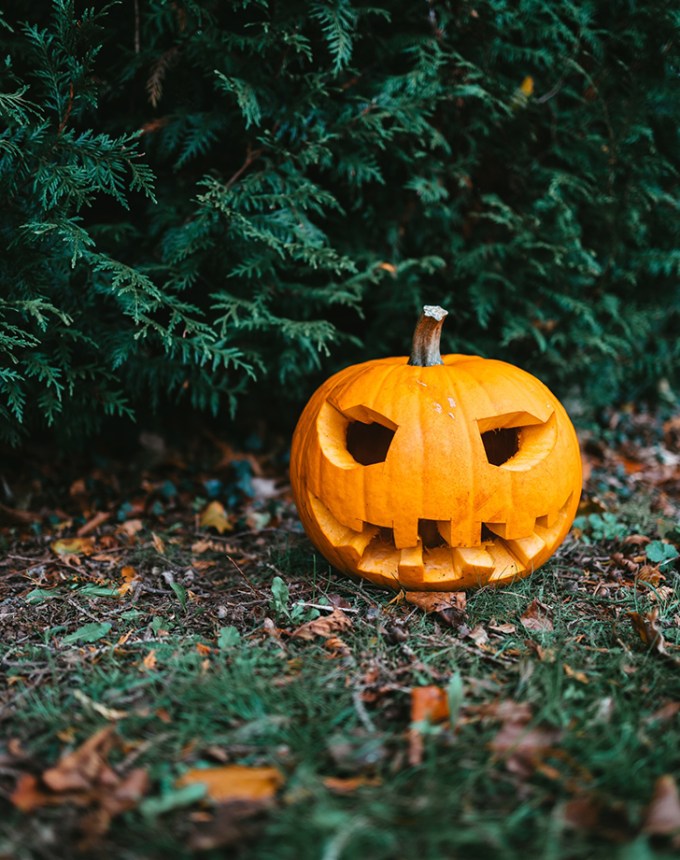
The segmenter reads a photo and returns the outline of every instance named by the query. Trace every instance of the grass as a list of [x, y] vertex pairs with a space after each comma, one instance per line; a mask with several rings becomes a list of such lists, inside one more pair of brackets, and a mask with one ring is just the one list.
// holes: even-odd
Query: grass
[[[152, 792], [140, 807], [117, 818], [95, 852], [97, 856], [187, 858], [195, 855], [189, 846], [205, 812], [198, 803], [185, 803], [174, 782], [188, 768], [227, 761], [279, 767], [286, 779], [276, 807], [244, 824], [228, 847], [205, 852], [205, 857], [292, 858], [522, 858], [661, 858], [674, 856], [672, 843], [642, 834], [645, 813], [658, 776], [680, 772], [678, 732], [660, 709], [680, 699], [680, 675], [676, 663], [644, 645], [626, 613], [659, 607], [662, 626], [676, 631], [680, 610], [678, 576], [668, 575], [665, 592], [591, 573], [585, 557], [597, 558], [603, 549], [570, 539], [558, 558], [528, 579], [498, 591], [484, 590], [469, 595], [465, 615], [451, 624], [380, 591], [358, 585], [331, 572], [298, 533], [271, 533], [243, 575], [215, 548], [216, 565], [198, 577], [181, 548], [160, 559], [151, 546], [135, 549], [142, 585], [135, 595], [112, 599], [82, 596], [82, 582], [63, 581], [43, 602], [27, 603], [25, 579], [9, 598], [18, 636], [2, 644], [8, 686], [4, 696], [3, 735], [21, 743], [35, 772], [92, 735], [112, 712], [126, 752], [151, 775]], [[65, 806], [41, 809], [27, 816], [1, 800], [0, 855], [15, 858], [69, 857], [77, 853], [79, 811]], [[457, 674], [463, 681], [463, 700], [455, 723], [426, 727], [422, 762], [408, 762], [411, 689], [424, 685], [444, 686]], [[526, 729], [551, 727], [560, 738], [527, 763], [493, 747], [504, 722], [498, 705], [519, 702], [532, 711]], [[348, 653], [330, 653], [322, 639], [299, 641], [285, 634], [320, 611], [308, 605], [340, 600], [349, 612], [352, 630], [342, 634]], [[554, 629], [544, 632], [526, 631], [520, 618], [535, 597], [548, 609]], [[61, 644], [64, 635], [107, 618], [110, 632], [94, 643]], [[568, 825], [568, 805], [583, 796], [599, 813], [593, 820]], [[329, 777], [360, 778], [349, 793], [339, 795], [324, 782]], [[5, 768], [5, 798], [12, 788], [13, 767]], [[271, 586], [278, 575], [287, 583], [283, 595]], [[469, 635], [482, 626], [488, 641]]]

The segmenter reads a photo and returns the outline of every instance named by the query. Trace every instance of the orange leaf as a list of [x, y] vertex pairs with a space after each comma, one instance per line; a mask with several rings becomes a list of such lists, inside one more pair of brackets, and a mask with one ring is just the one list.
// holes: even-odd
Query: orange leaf
[[94, 543], [92, 538], [72, 538], [70, 539], [61, 539], [54, 541], [51, 545], [51, 549], [57, 556], [78, 555], [91, 555], [94, 551]]
[[233, 526], [223, 505], [219, 501], [215, 500], [208, 504], [201, 514], [199, 520], [199, 525], [203, 528], [214, 528], [219, 534], [223, 534], [224, 532], [233, 530]]
[[152, 670], [156, 668], [157, 661], [155, 649], [153, 649], [147, 653], [142, 662], [144, 668], [148, 670]]
[[436, 723], [446, 720], [449, 716], [449, 706], [448, 699], [445, 689], [434, 685], [413, 688], [411, 692], [411, 723], [426, 721]]
[[136, 570], [133, 566], [126, 565], [120, 571], [123, 581], [122, 585], [119, 587], [118, 591], [120, 595], [126, 594], [133, 586], [134, 582], [139, 578]]
[[190, 770], [176, 781], [177, 788], [192, 784], [205, 784], [208, 798], [217, 803], [225, 803], [246, 800], [265, 800], [272, 799], [284, 781], [282, 774], [274, 767], [252, 767], [241, 765], [226, 765], [220, 767]]
[[152, 541], [153, 545], [157, 552], [161, 555], [165, 555], [165, 545], [163, 540], [156, 533], [152, 532]]
[[335, 794], [340, 795], [351, 794], [359, 788], [369, 786], [377, 786], [381, 785], [381, 780], [376, 777], [357, 776], [344, 778], [340, 777], [330, 777], [324, 777], [322, 781], [325, 788]]

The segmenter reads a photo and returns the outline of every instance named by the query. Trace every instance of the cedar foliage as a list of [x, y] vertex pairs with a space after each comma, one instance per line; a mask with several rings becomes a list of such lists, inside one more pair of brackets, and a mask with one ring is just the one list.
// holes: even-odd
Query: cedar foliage
[[125, 0], [107, 5], [27, 0], [0, 14], [3, 67], [0, 91], [0, 285], [0, 435], [11, 442], [45, 423], [71, 435], [93, 432], [103, 418], [178, 402], [215, 412], [234, 405], [239, 394], [265, 384], [299, 406], [318, 374], [366, 357], [406, 353], [418, 307], [425, 301], [449, 307], [446, 348], [492, 355], [520, 363], [564, 394], [576, 382], [595, 406], [645, 392], [679, 365], [680, 237], [678, 227], [678, 12], [671, 3], [499, 0], [355, 3], [350, 0], [239, 0]]

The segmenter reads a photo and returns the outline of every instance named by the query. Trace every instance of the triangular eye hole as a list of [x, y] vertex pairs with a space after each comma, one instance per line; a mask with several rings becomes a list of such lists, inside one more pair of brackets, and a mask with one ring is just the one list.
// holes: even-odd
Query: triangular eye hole
[[368, 423], [356, 420], [351, 420], [347, 426], [346, 438], [347, 450], [355, 460], [362, 465], [371, 465], [384, 462], [396, 431], [375, 421]]
[[487, 461], [491, 465], [513, 471], [527, 471], [547, 456], [555, 445], [557, 436], [556, 421], [554, 411], [545, 422], [527, 412], [516, 412], [477, 420], [478, 426]]
[[488, 462], [492, 465], [497, 466], [501, 466], [514, 456], [518, 452], [520, 445], [520, 428], [502, 428], [494, 429], [481, 433], [481, 436]]

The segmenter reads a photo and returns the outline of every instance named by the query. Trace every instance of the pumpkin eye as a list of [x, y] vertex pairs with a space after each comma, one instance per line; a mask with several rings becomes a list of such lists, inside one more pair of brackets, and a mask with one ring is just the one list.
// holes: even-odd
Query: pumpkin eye
[[496, 466], [500, 466], [506, 462], [518, 452], [519, 446], [520, 432], [519, 428], [500, 428], [491, 430], [482, 433], [481, 436], [488, 462], [492, 465]]
[[527, 412], [517, 412], [485, 419], [478, 420], [480, 434], [487, 460], [491, 465], [514, 471], [527, 471], [535, 466], [548, 455], [555, 445], [557, 436], [556, 418], [554, 413], [544, 422]]
[[395, 430], [375, 422], [366, 423], [358, 420], [349, 422], [346, 433], [346, 440], [347, 450], [356, 461], [362, 465], [371, 465], [384, 462], [395, 434]]

